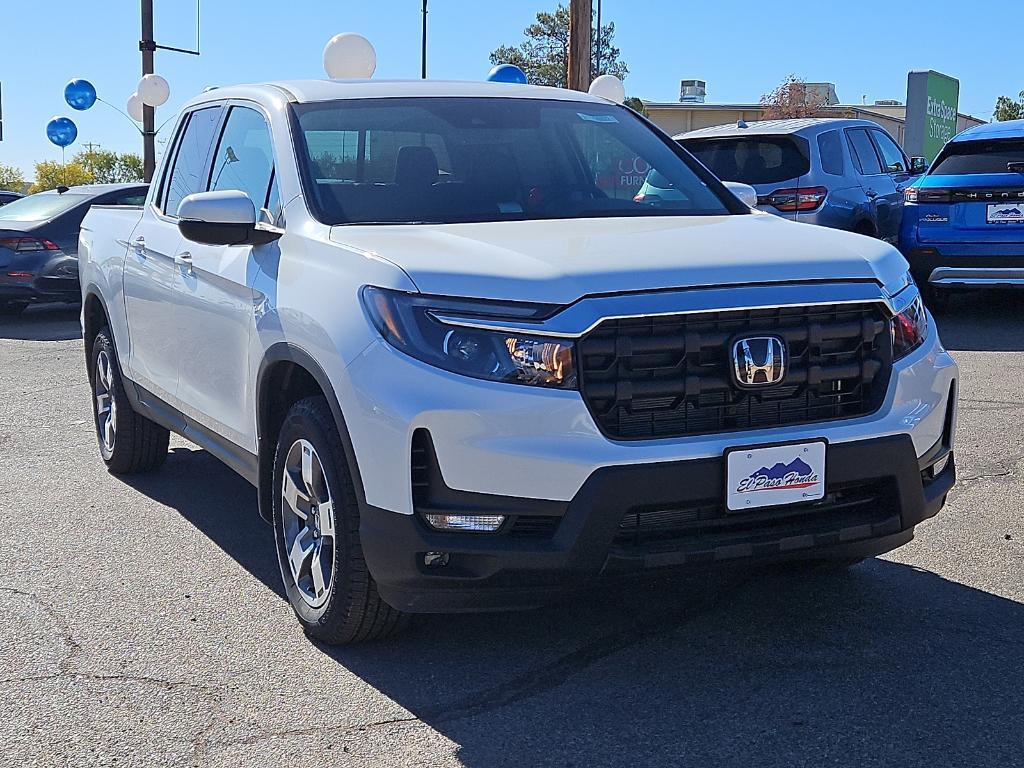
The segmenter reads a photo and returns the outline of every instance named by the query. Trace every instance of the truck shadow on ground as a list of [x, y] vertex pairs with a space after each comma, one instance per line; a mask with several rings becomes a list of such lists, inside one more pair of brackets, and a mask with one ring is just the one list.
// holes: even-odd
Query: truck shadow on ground
[[[600, 765], [818, 765], [826, 755], [841, 765], [1016, 765], [1024, 745], [1024, 691], [1019, 674], [1024, 645], [1024, 605], [906, 565], [875, 559], [844, 572], [810, 569], [731, 570], [603, 587], [544, 609], [523, 613], [416, 617], [405, 635], [379, 644], [318, 650], [411, 712], [409, 728], [419, 720], [459, 745], [459, 759], [467, 766]], [[129, 479], [136, 489], [176, 509], [216, 545], [277, 594], [282, 594], [270, 527], [257, 516], [254, 489], [203, 451], [175, 448], [161, 473]], [[360, 729], [401, 727], [390, 721]]]
[[969, 292], [952, 295], [949, 306], [933, 312], [944, 347], [952, 351], [1024, 351], [1024, 290]]

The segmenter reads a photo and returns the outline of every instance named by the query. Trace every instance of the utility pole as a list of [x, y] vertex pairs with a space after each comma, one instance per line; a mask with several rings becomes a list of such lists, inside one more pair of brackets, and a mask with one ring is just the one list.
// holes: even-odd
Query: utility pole
[[570, 0], [569, 50], [568, 55], [568, 88], [580, 91], [587, 91], [591, 81], [591, 61], [592, 0]]
[[594, 77], [602, 76], [601, 68], [602, 60], [602, 33], [601, 29], [602, 15], [602, 0], [597, 0], [596, 33], [596, 40], [593, 42], [596, 50], [596, 61]]
[[88, 165], [88, 170], [93, 174], [95, 169], [94, 154], [95, 150], [102, 146], [91, 141], [82, 145], [86, 148], [85, 160]]
[[422, 5], [422, 30], [421, 53], [421, 79], [427, 79], [427, 28], [428, 0], [423, 0]]
[[[141, 39], [139, 45], [142, 57], [142, 75], [154, 74], [154, 55], [157, 46], [154, 37], [153, 10], [153, 0], [141, 0]], [[155, 109], [150, 106], [143, 104], [143, 151], [144, 181], [148, 183], [152, 181], [155, 168]]]

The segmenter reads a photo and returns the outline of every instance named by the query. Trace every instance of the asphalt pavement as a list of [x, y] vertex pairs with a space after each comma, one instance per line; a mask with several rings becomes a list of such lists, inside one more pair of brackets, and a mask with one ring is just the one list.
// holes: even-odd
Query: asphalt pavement
[[255, 490], [208, 455], [176, 437], [162, 471], [124, 480], [106, 473], [96, 449], [76, 311], [38, 307], [17, 319], [0, 320], [0, 765], [39, 766], [581, 766], [1024, 766], [1024, 382], [1024, 294], [961, 296], [938, 324], [962, 371], [957, 457], [960, 478], [948, 506], [903, 549], [845, 571], [733, 570], [602, 591], [529, 613], [421, 617], [397, 640], [334, 650], [304, 638], [283, 595], [269, 527], [257, 517]]

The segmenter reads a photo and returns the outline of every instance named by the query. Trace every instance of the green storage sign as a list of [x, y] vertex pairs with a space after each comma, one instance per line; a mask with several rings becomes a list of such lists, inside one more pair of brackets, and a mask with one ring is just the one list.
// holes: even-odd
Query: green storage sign
[[924, 156], [932, 162], [945, 143], [957, 133], [959, 82], [954, 78], [931, 70], [910, 73], [908, 77], [908, 89], [905, 136], [905, 148], [908, 154]]

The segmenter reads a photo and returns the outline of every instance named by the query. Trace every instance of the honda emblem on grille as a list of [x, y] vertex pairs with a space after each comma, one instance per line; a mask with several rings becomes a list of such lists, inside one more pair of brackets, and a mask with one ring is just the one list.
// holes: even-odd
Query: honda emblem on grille
[[786, 364], [785, 355], [785, 344], [781, 338], [773, 336], [739, 338], [733, 345], [732, 354], [736, 383], [742, 387], [758, 387], [775, 385], [781, 382], [785, 375]]

